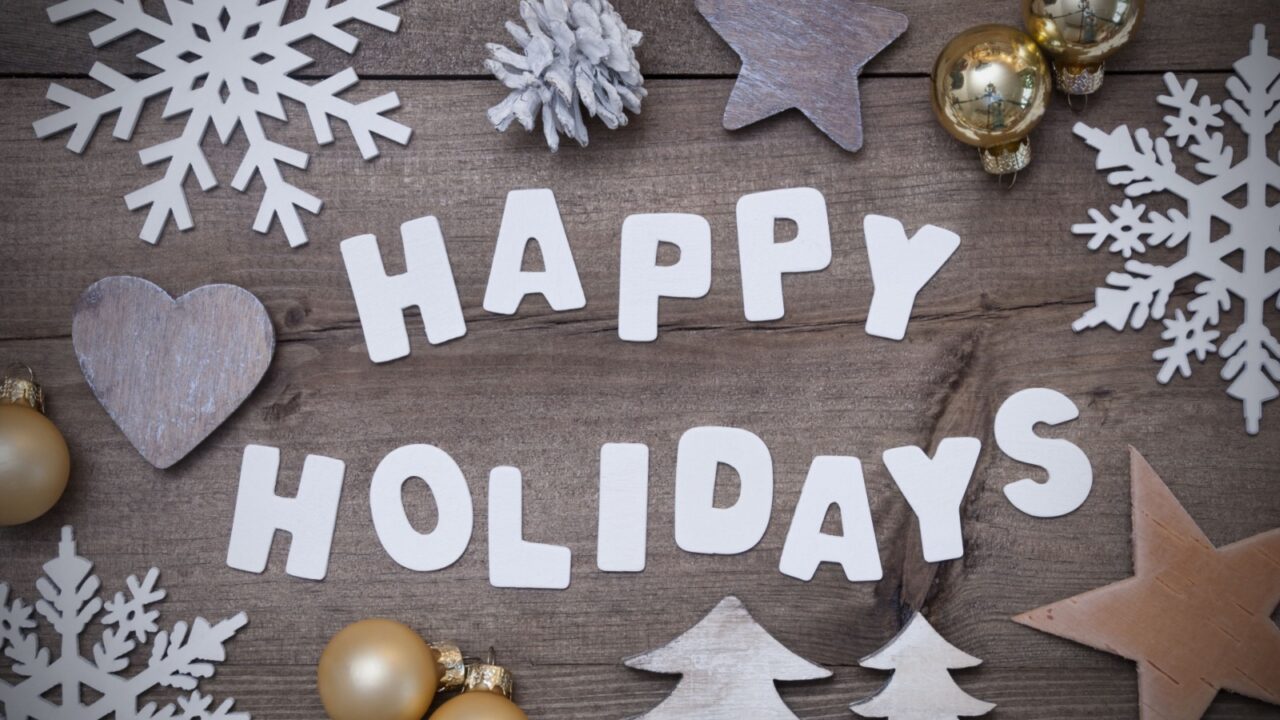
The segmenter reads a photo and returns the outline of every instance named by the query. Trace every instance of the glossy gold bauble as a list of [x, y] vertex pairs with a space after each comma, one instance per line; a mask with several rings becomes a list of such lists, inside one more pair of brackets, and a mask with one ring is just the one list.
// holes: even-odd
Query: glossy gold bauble
[[1144, 0], [1023, 0], [1024, 21], [1031, 36], [1053, 60], [1056, 81], [1059, 88], [1068, 94], [1083, 95], [1093, 93], [1103, 85], [1103, 62], [1131, 41], [1144, 13]]
[[1030, 162], [1029, 135], [1044, 115], [1051, 93], [1049, 65], [1031, 37], [1015, 28], [1001, 25], [984, 25], [969, 29], [952, 39], [938, 56], [932, 72], [932, 105], [939, 122], [949, 133], [962, 142], [979, 148], [984, 169], [994, 174], [1006, 174], [1022, 169]]
[[412, 629], [400, 623], [385, 619], [370, 619], [353, 623], [334, 635], [323, 652], [318, 665], [317, 685], [325, 709], [332, 720], [421, 720], [433, 701], [440, 682], [440, 671], [436, 656], [429, 645]]
[[0, 384], [0, 526], [10, 526], [29, 522], [45, 514], [55, 505], [65, 491], [70, 472], [70, 459], [68, 447], [61, 433], [42, 412], [43, 396], [38, 386], [32, 381], [5, 378]]

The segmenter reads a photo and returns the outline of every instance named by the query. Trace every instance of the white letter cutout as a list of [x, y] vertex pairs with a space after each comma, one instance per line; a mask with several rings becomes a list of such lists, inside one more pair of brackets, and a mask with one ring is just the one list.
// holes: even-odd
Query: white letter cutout
[[917, 516], [921, 536], [923, 556], [927, 562], [937, 562], [963, 557], [964, 548], [959, 508], [974, 471], [981, 449], [981, 442], [978, 438], [943, 438], [931, 460], [920, 447], [908, 446], [891, 449], [883, 452], [883, 460], [893, 479]]
[[490, 473], [488, 500], [489, 504], [489, 535], [488, 546], [490, 582], [494, 587], [509, 588], [554, 589], [562, 590], [569, 587], [571, 576], [571, 552], [567, 547], [529, 542], [523, 539], [522, 476], [517, 468], [504, 466], [495, 468]]
[[[860, 461], [854, 457], [820, 456], [813, 460], [803, 487], [782, 552], [779, 568], [783, 574], [808, 582], [812, 580], [821, 562], [836, 562], [841, 564], [849, 582], [881, 580], [882, 569]], [[826, 515], [832, 503], [839, 508], [843, 534], [838, 536], [822, 533], [822, 526]]]
[[259, 574], [265, 570], [275, 532], [280, 529], [291, 535], [286, 574], [305, 579], [320, 580], [326, 576], [346, 466], [341, 460], [315, 455], [306, 456], [296, 498], [284, 498], [275, 494], [280, 461], [279, 448], [247, 444], [243, 454], [233, 525], [227, 555], [228, 567]]
[[873, 296], [865, 330], [866, 334], [897, 340], [903, 340], [917, 294], [959, 247], [960, 239], [957, 234], [934, 225], [926, 225], [908, 240], [902, 223], [890, 217], [868, 214], [864, 220], [864, 231], [874, 286]]
[[[443, 569], [453, 564], [462, 556], [472, 538], [473, 518], [472, 498], [465, 477], [456, 462], [445, 451], [430, 445], [419, 444], [400, 447], [385, 456], [374, 472], [370, 487], [370, 509], [375, 530], [382, 545], [395, 562], [410, 570], [426, 572]], [[435, 500], [438, 518], [436, 526], [430, 533], [420, 533], [410, 524], [403, 502], [403, 486], [410, 478], [418, 478], [426, 482]]]
[[[793, 188], [743, 195], [737, 203], [737, 219], [744, 311], [746, 319], [754, 322], [775, 320], [784, 317], [784, 304], [782, 274], [789, 273], [821, 271], [830, 265], [832, 254], [827, 208], [823, 194], [812, 188]], [[778, 219], [790, 219], [796, 223], [797, 233], [795, 239], [782, 243], [775, 242], [775, 224]]]
[[345, 239], [341, 244], [342, 254], [355, 299], [370, 359], [377, 364], [406, 356], [411, 352], [403, 310], [416, 305], [421, 312], [428, 341], [435, 346], [465, 335], [466, 326], [439, 223], [435, 217], [429, 216], [404, 223], [401, 227], [406, 273], [392, 277], [386, 275], [377, 240], [372, 234]]
[[1008, 500], [1022, 512], [1037, 517], [1057, 517], [1070, 513], [1082, 505], [1090, 493], [1093, 479], [1092, 467], [1087, 455], [1077, 446], [1064, 439], [1041, 438], [1034, 433], [1036, 423], [1056, 425], [1076, 419], [1079, 413], [1075, 404], [1063, 394], [1052, 389], [1034, 388], [1019, 391], [1006, 400], [997, 412], [994, 430], [997, 444], [1004, 453], [1014, 460], [1043, 467], [1048, 473], [1048, 481], [1042, 483], [1026, 478], [1007, 484], [1003, 490]]
[[607, 443], [600, 448], [600, 484], [597, 557], [597, 565], [600, 570], [608, 572], [639, 572], [645, 569], [647, 528], [649, 448], [643, 444]]
[[[658, 306], [660, 297], [685, 298], [701, 298], [709, 292], [711, 284], [711, 228], [705, 217], [688, 214], [643, 214], [626, 217], [622, 228], [619, 299], [619, 338], [633, 342], [648, 342], [656, 340], [658, 335]], [[679, 261], [669, 266], [657, 266], [657, 254], [660, 241], [678, 245], [680, 252]]]
[[[692, 553], [731, 555], [748, 551], [763, 538], [770, 520], [773, 498], [773, 466], [769, 450], [759, 437], [746, 430], [722, 427], [697, 427], [684, 432], [678, 444], [675, 497], [675, 541], [681, 549]], [[740, 480], [740, 492], [737, 502], [729, 508], [715, 508], [714, 501], [717, 471], [720, 464], [728, 465], [736, 471]]]
[[[514, 315], [526, 295], [542, 294], [554, 311], [563, 311], [584, 308], [586, 302], [576, 266], [553, 192], [548, 189], [512, 190], [508, 195], [492, 263], [483, 306], [487, 312], [503, 315]], [[524, 252], [529, 241], [538, 243], [545, 268], [544, 272], [527, 272], [522, 270]]]

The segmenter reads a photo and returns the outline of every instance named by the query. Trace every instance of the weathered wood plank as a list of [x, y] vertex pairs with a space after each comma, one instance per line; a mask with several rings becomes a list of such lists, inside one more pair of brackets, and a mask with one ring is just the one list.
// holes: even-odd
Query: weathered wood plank
[[[1013, 613], [1126, 576], [1130, 571], [1126, 443], [1142, 447], [1213, 541], [1224, 544], [1275, 525], [1280, 508], [1273, 484], [1280, 451], [1268, 434], [1249, 439], [1212, 373], [1202, 373], [1170, 390], [1157, 387], [1141, 358], [1146, 339], [1140, 334], [1072, 336], [1066, 326], [1075, 308], [1051, 306], [916, 323], [910, 343], [894, 344], [867, 337], [850, 324], [789, 333], [717, 329], [673, 331], [653, 346], [621, 346], [606, 333], [574, 332], [572, 326], [515, 332], [487, 324], [465, 341], [385, 367], [369, 367], [355, 329], [326, 330], [304, 341], [285, 342], [261, 390], [207, 443], [167, 474], [153, 469], [134, 453], [83, 386], [66, 339], [0, 342], [0, 353], [19, 352], [43, 372], [53, 417], [71, 440], [74, 473], [67, 497], [47, 518], [5, 533], [5, 574], [26, 595], [63, 522], [76, 525], [83, 548], [112, 588], [127, 574], [154, 563], [167, 573], [169, 618], [247, 610], [253, 630], [235, 641], [231, 664], [307, 666], [333, 631], [361, 616], [389, 615], [409, 621], [431, 637], [450, 636], [471, 648], [493, 645], [525, 672], [568, 662], [547, 680], [525, 680], [531, 717], [599, 717], [594, 702], [569, 703], [577, 664], [596, 665], [639, 710], [667, 686], [613, 672], [612, 663], [675, 637], [725, 594], [739, 593], [762, 624], [801, 656], [844, 667], [890, 638], [903, 614], [904, 585], [919, 566], [913, 519], [878, 458], [890, 446], [937, 443], [936, 416], [960, 417], [986, 444], [966, 511], [966, 558], [936, 566], [937, 577], [918, 600], [946, 636], [987, 660], [972, 688], [1014, 717], [1070, 717], [1081, 704], [1100, 717], [1132, 717], [1133, 671], [1119, 661], [1009, 623]], [[314, 584], [283, 576], [283, 541], [260, 578], [224, 567], [240, 452], [251, 441], [285, 447], [282, 492], [292, 492], [304, 453], [326, 453], [348, 461], [347, 485], [328, 580]], [[698, 557], [678, 551], [671, 536], [675, 445], [681, 431], [700, 423], [726, 423], [759, 432], [773, 451], [778, 486], [773, 523], [758, 549], [733, 558]], [[433, 442], [453, 454], [472, 484], [480, 520], [472, 547], [456, 566], [436, 574], [416, 574], [394, 565], [379, 545], [368, 518], [367, 480], [384, 452], [408, 442]], [[886, 576], [880, 583], [850, 584], [830, 566], [809, 585], [784, 577], [776, 569], [782, 541], [810, 458], [818, 453], [850, 453], [863, 458]], [[1052, 522], [1023, 516], [1005, 501], [999, 488], [1028, 471], [996, 453], [989, 434], [994, 402], [1031, 383], [1059, 388], [1081, 406], [1082, 419], [1051, 434], [1073, 439], [1090, 453], [1098, 477], [1094, 492], [1080, 512]], [[526, 529], [532, 539], [566, 544], [575, 552], [573, 585], [567, 592], [497, 591], [486, 582], [483, 487], [488, 468], [507, 462], [520, 466], [526, 477]], [[644, 441], [653, 447], [649, 569], [639, 575], [606, 575], [593, 570], [597, 446], [604, 441]], [[812, 717], [842, 717], [830, 690], [818, 686], [790, 691], [790, 697], [813, 699]], [[408, 493], [415, 517], [430, 525], [431, 505], [418, 488]], [[1029, 691], [1027, 675], [1051, 669], [1061, 685]], [[290, 703], [315, 708], [305, 678], [290, 686]], [[270, 673], [246, 686], [279, 692], [279, 678]], [[1239, 717], [1263, 717], [1264, 706], [1241, 702]], [[871, 688], [866, 675], [850, 668], [840, 674]], [[1178, 433], [1199, 426], [1215, 432]]]
[[[626, 132], [593, 134], [593, 148], [548, 155], [537, 136], [494, 134], [481, 113], [502, 91], [489, 82], [372, 82], [358, 94], [399, 90], [415, 141], [365, 164], [345, 139], [316, 155], [300, 184], [329, 201], [305, 248], [291, 251], [278, 230], [263, 238], [249, 231], [256, 202], [225, 188], [193, 198], [196, 230], [167, 233], [156, 248], [134, 239], [143, 216], [124, 211], [121, 195], [156, 176], [136, 163], [136, 150], [173, 134], [151, 107], [133, 144], [98, 138], [83, 159], [32, 137], [29, 122], [47, 111], [42, 80], [0, 81], [0, 168], [0, 360], [19, 356], [38, 370], [74, 455], [70, 490], [51, 515], [27, 527], [0, 530], [0, 574], [26, 599], [63, 523], [71, 523], [109, 591], [121, 588], [123, 576], [157, 565], [169, 590], [166, 621], [247, 611], [251, 619], [210, 688], [261, 718], [321, 718], [313, 666], [327, 637], [353, 619], [386, 614], [479, 651], [493, 644], [518, 674], [519, 696], [534, 720], [628, 717], [657, 705], [674, 683], [621, 668], [620, 659], [667, 643], [730, 592], [740, 595], [758, 620], [797, 654], [837, 669], [833, 681], [781, 689], [801, 718], [848, 719], [847, 703], [876, 691], [883, 676], [851, 666], [894, 634], [908, 606], [920, 606], [947, 639], [986, 661], [956, 678], [970, 693], [999, 704], [993, 718], [1131, 718], [1136, 712], [1135, 672], [1126, 662], [1014, 625], [1008, 616], [1130, 574], [1127, 443], [1140, 447], [1214, 543], [1223, 544], [1280, 525], [1280, 449], [1274, 417], [1254, 439], [1244, 434], [1238, 404], [1224, 396], [1216, 361], [1164, 389], [1153, 378], [1156, 332], [1069, 331], [1112, 261], [1087, 252], [1067, 227], [1118, 196], [1092, 171], [1092, 155], [1068, 133], [1072, 122], [1158, 124], [1159, 77], [1116, 77], [1080, 116], [1056, 106], [1036, 137], [1037, 160], [1009, 192], [982, 175], [974, 155], [934, 125], [921, 78], [872, 78], [863, 85], [867, 146], [856, 156], [845, 155], [800, 117], [783, 117], [734, 135], [719, 129], [729, 80], [655, 81], [650, 109]], [[261, 389], [205, 444], [167, 473], [150, 468], [111, 423], [82, 380], [68, 336], [73, 299], [95, 279], [122, 272], [144, 275], [176, 294], [218, 280], [243, 285], [265, 301], [282, 341]], [[430, 348], [413, 321], [413, 356], [376, 368], [366, 357], [336, 243], [353, 234], [375, 232], [392, 248], [400, 222], [430, 212], [441, 216], [470, 327], [466, 339]], [[329, 579], [312, 584], [285, 576], [282, 537], [263, 577], [224, 566], [240, 455], [249, 442], [283, 447], [282, 493], [293, 492], [305, 453], [327, 454], [349, 462]], [[688, 427], [715, 423], [751, 428], [771, 446], [778, 480], [773, 524], [758, 549], [734, 558], [697, 557], [676, 549], [671, 532], [675, 442]], [[435, 442], [459, 460], [477, 501], [477, 535], [459, 565], [423, 576], [399, 567], [381, 550], [369, 520], [367, 482], [383, 453], [410, 442]], [[810, 183], [828, 196], [836, 248], [829, 271], [787, 280], [787, 319], [758, 327], [743, 322], [733, 226], [733, 205], [743, 192]], [[667, 210], [703, 213], [714, 226], [715, 277], [708, 299], [663, 303], [661, 338], [653, 345], [622, 344], [616, 337], [618, 232], [626, 214]], [[851, 584], [828, 566], [808, 585], [777, 573], [781, 545], [811, 457], [826, 452], [863, 458], [886, 576], [880, 583]], [[1082, 419], [1053, 433], [1081, 444], [1095, 464], [1095, 491], [1081, 511], [1056, 521], [1027, 518], [1004, 501], [1001, 486], [1032, 471], [999, 455], [990, 437], [995, 408], [1009, 393], [1034, 384], [1060, 389], [1081, 407]], [[531, 301], [516, 318], [495, 318], [479, 309], [505, 193], [510, 188], [555, 188], [583, 278], [588, 308], [558, 315]], [[913, 517], [879, 461], [884, 449], [963, 434], [978, 436], [986, 445], [965, 508], [966, 558], [939, 566], [922, 563]], [[871, 289], [860, 227], [867, 211], [949, 227], [965, 238], [961, 250], [921, 295], [907, 341], [893, 344], [862, 332]], [[486, 581], [484, 487], [488, 469], [506, 462], [525, 472], [528, 537], [573, 548], [575, 580], [565, 593], [493, 590]], [[646, 441], [653, 449], [649, 569], [637, 576], [601, 574], [593, 567], [598, 446], [605, 441]], [[1208, 718], [1267, 718], [1275, 709], [1224, 694]], [[425, 527], [436, 510], [420, 488], [408, 500]], [[275, 137], [309, 148], [310, 134], [299, 121]], [[220, 179], [231, 177], [241, 145], [213, 162]], [[1201, 84], [1220, 97], [1223, 78], [1208, 75]]]
[[[431, 213], [440, 216], [468, 320], [512, 330], [564, 323], [616, 335], [618, 239], [625, 216], [645, 212], [697, 212], [712, 222], [715, 277], [708, 299], [663, 303], [664, 323], [745, 327], [736, 249], [734, 206], [743, 193], [811, 184], [827, 196], [835, 247], [832, 267], [821, 273], [787, 278], [787, 319], [763, 327], [803, 328], [865, 320], [872, 289], [862, 233], [863, 215], [877, 212], [902, 219], [911, 230], [931, 222], [961, 234], [963, 246], [918, 300], [917, 314], [932, 316], [1050, 303], [1086, 303], [1114, 263], [1111, 257], [1088, 252], [1068, 227], [1087, 218], [1086, 211], [1121, 199], [1093, 169], [1093, 153], [1069, 131], [1078, 118], [1108, 128], [1123, 122], [1157, 127], [1164, 110], [1153, 101], [1164, 86], [1158, 77], [1117, 77], [1084, 114], [1055, 106], [1035, 136], [1033, 165], [1009, 192], [981, 171], [975, 151], [954, 141], [934, 122], [922, 79], [871, 79], [863, 89], [868, 145], [855, 156], [843, 152], [796, 112], [732, 134], [720, 128], [720, 111], [733, 83], [729, 80], [654, 82], [652, 109], [623, 132], [594, 131], [592, 147], [549, 154], [537, 134], [496, 134], [482, 116], [496, 89], [483, 82], [375, 82], [363, 90], [371, 95], [398, 87], [406, 102], [396, 118], [416, 131], [408, 148], [389, 145], [375, 162], [364, 162], [347, 138], [315, 154], [306, 173], [286, 169], [288, 177], [328, 202], [319, 217], [305, 216], [311, 244], [292, 251], [277, 228], [265, 237], [250, 230], [261, 186], [244, 196], [226, 186], [245, 147], [239, 135], [225, 153], [209, 138], [213, 168], [225, 185], [208, 194], [189, 186], [196, 229], [183, 233], [169, 227], [155, 248], [135, 238], [145, 214], [127, 212], [122, 197], [162, 174], [137, 162], [137, 150], [171, 137], [179, 128], [148, 108], [133, 143], [117, 142], [104, 130], [81, 158], [62, 148], [62, 137], [38, 142], [26, 122], [47, 107], [41, 80], [5, 81], [9, 110], [0, 121], [0, 161], [8, 170], [0, 179], [0, 259], [21, 271], [0, 277], [0, 339], [67, 334], [71, 305], [84, 288], [107, 274], [142, 274], [176, 295], [212, 281], [250, 287], [270, 308], [283, 339], [356, 322], [355, 308], [338, 250], [339, 240], [369, 231], [380, 236], [390, 272], [400, 272], [399, 223]], [[588, 301], [585, 310], [557, 314], [531, 300], [514, 319], [492, 317], [480, 309], [505, 196], [512, 188], [553, 187], [578, 260]], [[278, 140], [311, 151], [315, 141], [301, 116], [268, 132]], [[1222, 77], [1200, 77], [1205, 91], [1222, 94]], [[426, 340], [415, 332], [414, 347], [424, 352]]]
[[[394, 11], [404, 19], [398, 36], [360, 25], [349, 29], [363, 41], [353, 66], [363, 75], [483, 75], [484, 43], [509, 40], [502, 24], [518, 17], [516, 0], [432, 0], [400, 3]], [[1275, 20], [1275, 7], [1266, 0], [1241, 0], [1225, 3], [1167, 0], [1152, 4], [1135, 44], [1112, 62], [1115, 70], [1228, 69], [1242, 54], [1253, 23]], [[102, 61], [125, 73], [146, 73], [153, 70], [134, 56], [150, 44], [143, 37], [127, 37], [97, 51], [90, 45], [87, 31], [104, 23], [101, 19], [81, 18], [54, 27], [44, 14], [52, 0], [13, 0], [7, 4], [8, 16], [0, 28], [0, 74], [86, 74], [94, 61]], [[618, 0], [614, 3], [630, 26], [647, 34], [639, 55], [646, 74], [735, 74], [739, 60], [699, 16], [691, 0]], [[897, 43], [867, 67], [866, 73], [927, 73], [946, 38], [965, 27], [992, 22], [1021, 26], [1019, 3], [976, 0], [941, 3], [928, 0], [877, 0], [877, 4], [907, 14], [911, 28]], [[353, 64], [346, 55], [319, 42], [301, 46], [318, 60], [314, 70], [328, 74]], [[162, 14], [161, 0], [146, 0], [144, 6]], [[296, 0], [289, 12], [296, 17], [305, 6]]]

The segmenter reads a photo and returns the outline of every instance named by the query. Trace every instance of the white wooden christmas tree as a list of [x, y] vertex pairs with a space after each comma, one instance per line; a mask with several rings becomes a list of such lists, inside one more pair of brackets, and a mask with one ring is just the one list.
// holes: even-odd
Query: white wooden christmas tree
[[951, 677], [950, 670], [978, 666], [981, 660], [960, 651], [939, 635], [921, 614], [916, 613], [902, 630], [889, 643], [859, 662], [862, 667], [883, 670], [893, 670], [894, 674], [877, 695], [852, 705], [851, 710], [859, 716], [895, 720], [956, 720], [960, 717], [980, 716], [989, 712], [995, 705], [972, 697], [963, 691]]
[[664, 647], [625, 661], [628, 667], [659, 673], [683, 675], [673, 694], [655, 708], [634, 720], [797, 720], [778, 694], [774, 682], [812, 680], [830, 677], [830, 672], [793, 654], [756, 622], [738, 598], [731, 596], [725, 598], [699, 623]]

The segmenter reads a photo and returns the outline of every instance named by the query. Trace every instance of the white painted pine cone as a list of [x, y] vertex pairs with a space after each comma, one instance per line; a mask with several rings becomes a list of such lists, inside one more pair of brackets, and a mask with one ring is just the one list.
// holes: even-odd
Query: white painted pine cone
[[508, 21], [505, 26], [520, 47], [518, 51], [496, 43], [486, 45], [491, 57], [484, 62], [487, 69], [511, 90], [506, 98], [486, 112], [496, 130], [505, 131], [514, 120], [531, 132], [540, 116], [548, 145], [553, 152], [559, 148], [559, 134], [564, 134], [586, 147], [588, 135], [582, 109], [612, 129], [628, 124], [627, 111], [639, 114], [646, 92], [634, 49], [642, 41], [642, 33], [629, 29], [608, 0], [520, 0], [520, 13], [526, 27]]

